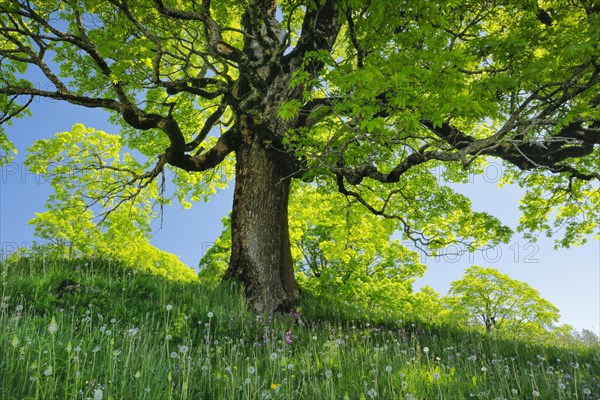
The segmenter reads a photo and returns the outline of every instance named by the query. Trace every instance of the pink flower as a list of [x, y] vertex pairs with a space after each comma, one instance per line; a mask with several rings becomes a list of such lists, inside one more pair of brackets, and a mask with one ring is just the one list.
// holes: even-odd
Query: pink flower
[[291, 334], [291, 330], [288, 330], [285, 334], [285, 341], [289, 344], [293, 343], [292, 342]]

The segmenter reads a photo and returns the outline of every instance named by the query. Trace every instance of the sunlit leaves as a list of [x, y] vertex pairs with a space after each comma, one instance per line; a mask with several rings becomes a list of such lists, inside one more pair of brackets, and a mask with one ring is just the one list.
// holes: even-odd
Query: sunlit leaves
[[459, 315], [463, 315], [485, 326], [487, 330], [502, 329], [510, 331], [514, 334], [520, 334], [535, 337], [537, 329], [547, 328], [558, 321], [559, 315], [558, 309], [540, 296], [539, 292], [526, 283], [514, 280], [494, 269], [473, 266], [467, 269], [463, 277], [459, 280], [452, 282], [449, 296], [457, 301], [450, 301], [454, 305], [453, 311]]
[[176, 256], [161, 251], [148, 243], [151, 231], [150, 222], [155, 215], [154, 206], [161, 202], [158, 185], [154, 182], [135, 180], [136, 175], [143, 174], [144, 168], [131, 154], [121, 152], [122, 138], [78, 124], [71, 131], [59, 133], [50, 139], [38, 141], [30, 148], [26, 162], [31, 171], [42, 174], [48, 178], [53, 191], [46, 202], [46, 212], [39, 213], [29, 222], [34, 225], [37, 236], [48, 241], [62, 251], [65, 257], [100, 255], [121, 260], [141, 270], [145, 270], [170, 278], [184, 280], [195, 280], [194, 272], [179, 261]]

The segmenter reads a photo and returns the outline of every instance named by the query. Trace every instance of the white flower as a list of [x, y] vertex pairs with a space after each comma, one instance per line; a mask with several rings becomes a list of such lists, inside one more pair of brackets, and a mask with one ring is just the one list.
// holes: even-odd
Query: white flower
[[207, 317], [208, 315], [209, 320], [210, 319], [214, 316], [213, 312], [208, 312]]
[[533, 390], [532, 394], [534, 398], [540, 397], [540, 393], [538, 391], [534, 390]]
[[188, 352], [189, 348], [190, 347], [183, 345], [181, 345], [177, 348], [179, 348], [180, 353], [185, 354]]
[[166, 306], [166, 310], [169, 311], [173, 310], [172, 309], [172, 305], [171, 304], [167, 304]]
[[54, 334], [57, 332], [58, 328], [57, 323], [54, 317], [52, 317], [52, 319], [48, 327], [48, 332], [53, 335]]
[[511, 391], [512, 395], [516, 395], [518, 394], [518, 390], [514, 388], [512, 388]]
[[99, 351], [101, 349], [100, 346], [95, 346], [92, 350], [93, 353], [95, 353]]
[[429, 349], [428, 347], [424, 347], [423, 350], [424, 353], [427, 354], [429, 353]]
[[294, 364], [290, 363], [289, 365], [288, 363], [287, 369], [289, 370], [293, 370], [295, 368]]
[[387, 365], [385, 368], [386, 372], [389, 373], [393, 370], [392, 369], [391, 365]]
[[583, 392], [584, 395], [589, 395], [591, 394], [591, 390], [589, 389], [590, 388], [584, 387], [582, 392]]
[[93, 397], [94, 400], [102, 400], [103, 398], [103, 390], [100, 388], [94, 390]]
[[170, 358], [177, 358], [178, 356], [176, 352], [171, 352], [170, 356], [172, 357]]
[[440, 373], [438, 372], [434, 372], [433, 375], [433, 379], [436, 381], [440, 379], [441, 377]]
[[135, 378], [138, 379], [141, 377], [141, 372], [139, 371], [137, 371], [134, 375]]
[[276, 360], [277, 358], [277, 354], [273, 352], [273, 353], [270, 354], [270, 360]]
[[43, 374], [46, 376], [49, 376], [53, 374], [53, 370], [52, 366], [49, 366], [44, 372]]
[[251, 382], [250, 378], [246, 378], [244, 382], [246, 385], [249, 385]]
[[406, 389], [407, 387], [407, 383], [406, 381], [402, 381], [401, 386], [402, 389]]
[[23, 305], [19, 304], [20, 305], [17, 305], [15, 309], [16, 309], [17, 312], [19, 312], [23, 310]]
[[116, 319], [115, 318], [111, 318], [110, 322], [111, 324], [115, 324], [116, 323]]
[[255, 368], [252, 366], [251, 365], [248, 369], [248, 373], [252, 375], [253, 374], [255, 373]]
[[325, 370], [325, 375], [327, 379], [331, 378], [332, 374], [332, 371], [331, 370], [327, 370], [326, 372]]
[[559, 390], [565, 390], [566, 388], [566, 387], [563, 383], [559, 383], [558, 386]]
[[367, 394], [370, 398], [374, 398], [377, 397], [378, 394], [376, 390], [374, 389], [370, 389], [367, 393]]
[[481, 371], [485, 373], [487, 370], [487, 369], [484, 365], [481, 369]]

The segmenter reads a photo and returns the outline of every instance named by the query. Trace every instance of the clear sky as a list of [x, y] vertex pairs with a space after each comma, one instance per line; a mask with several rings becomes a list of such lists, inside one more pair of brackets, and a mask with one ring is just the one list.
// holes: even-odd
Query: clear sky
[[[516, 235], [509, 244], [483, 253], [425, 260], [429, 267], [424, 277], [417, 282], [416, 288], [426, 284], [445, 295], [451, 281], [459, 278], [465, 268], [473, 264], [496, 268], [516, 279], [528, 282], [561, 310], [561, 322], [571, 324], [578, 329], [587, 328], [600, 333], [600, 243], [592, 238], [585, 246], [568, 249], [553, 250], [553, 240], [543, 238], [535, 245]], [[43, 205], [51, 188], [41, 177], [28, 172], [22, 163], [27, 149], [35, 140], [47, 138], [58, 132], [68, 131], [76, 123], [117, 134], [117, 129], [109, 124], [107, 114], [100, 110], [85, 109], [46, 100], [39, 99], [32, 104], [33, 116], [15, 122], [13, 126], [5, 128], [8, 136], [16, 145], [19, 153], [14, 162], [0, 169], [0, 244], [4, 253], [10, 253], [16, 246], [30, 246], [33, 239], [33, 227], [27, 224], [36, 211], [43, 211]], [[232, 190], [228, 189], [207, 203], [195, 204], [191, 210], [183, 210], [177, 205], [165, 208], [162, 229], [155, 231], [152, 242], [155, 246], [178, 255], [182, 261], [195, 269], [203, 253], [221, 232], [220, 219], [230, 211], [232, 200]], [[474, 209], [491, 213], [513, 228], [517, 227], [519, 190], [513, 187], [498, 189], [496, 183], [502, 171], [498, 166], [493, 165], [486, 170], [486, 177], [476, 177], [473, 183], [459, 189], [473, 200]]]

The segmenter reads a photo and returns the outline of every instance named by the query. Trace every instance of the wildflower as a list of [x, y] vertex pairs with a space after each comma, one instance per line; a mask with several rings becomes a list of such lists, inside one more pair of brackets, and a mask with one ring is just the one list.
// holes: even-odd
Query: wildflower
[[177, 358], [178, 356], [176, 352], [171, 352], [170, 356], [172, 357], [170, 358]]
[[273, 352], [273, 353], [270, 354], [270, 360], [272, 361], [277, 359], [277, 354]]
[[566, 389], [566, 387], [563, 383], [559, 383], [558, 386], [559, 390], [561, 390], [561, 391]]
[[244, 385], [249, 385], [251, 382], [250, 378], [246, 378], [244, 382], [246, 384]]
[[440, 379], [441, 377], [440, 373], [438, 372], [434, 372], [433, 375], [432, 374], [434, 380], [436, 381]]
[[372, 388], [373, 389], [370, 389], [367, 393], [367, 394], [370, 398], [374, 398], [377, 397], [378, 394], [376, 390]]
[[48, 327], [48, 332], [53, 335], [54, 334], [57, 332], [58, 328], [57, 323], [54, 317], [52, 317], [52, 319]]
[[110, 322], [111, 324], [115, 324], [116, 323], [116, 319], [115, 318], [111, 318]]
[[387, 365], [385, 368], [386, 372], [389, 373], [393, 370], [392, 369], [391, 365]]
[[485, 373], [487, 370], [487, 369], [484, 365], [481, 369], [481, 371]]
[[518, 394], [518, 390], [514, 388], [512, 388], [511, 391], [512, 395], [516, 395]]
[[591, 394], [591, 390], [589, 388], [585, 387], [584, 387], [582, 391], [585, 396], [586, 394], [586, 396]]
[[406, 381], [402, 381], [401, 386], [402, 389], [406, 389], [407, 387], [408, 386]]
[[103, 398], [103, 390], [100, 388], [98, 388], [94, 390], [93, 397], [94, 400], [102, 400]]
[[113, 351], [113, 356], [115, 356], [115, 357], [120, 355], [122, 351], [119, 349]]
[[210, 319], [214, 316], [213, 312], [208, 312], [207, 317], [208, 315], [209, 320]]
[[165, 340], [169, 341], [170, 340], [172, 339], [172, 335], [168, 334], [165, 336]]
[[92, 350], [93, 353], [96, 353], [101, 349], [100, 346], [95, 346]]
[[183, 345], [179, 345], [181, 346], [178, 346], [180, 353], [185, 354], [188, 352], [189, 348], [190, 347]]
[[273, 390], [277, 390], [279, 386], [278, 384], [274, 383], [273, 382], [270, 386], [270, 389]]
[[131, 337], [136, 336], [139, 331], [139, 329], [137, 328], [131, 328], [126, 331], [126, 336]]
[[166, 306], [166, 310], [169, 311], [173, 310], [172, 309], [172, 305], [171, 304], [167, 304]]
[[540, 393], [538, 391], [534, 390], [533, 390], [532, 394], [534, 398], [536, 398], [540, 397]]
[[134, 375], [135, 378], [138, 379], [141, 377], [141, 372], [139, 371], [137, 371]]
[[21, 312], [23, 309], [23, 305], [19, 304], [20, 305], [17, 305], [15, 309], [16, 309], [17, 312]]
[[52, 366], [49, 366], [44, 372], [43, 374], [46, 376], [51, 376], [53, 374], [53, 370]]
[[424, 353], [427, 354], [429, 353], [429, 349], [428, 347], [424, 347], [423, 350]]
[[288, 363], [287, 369], [289, 370], [293, 370], [295, 368], [294, 364], [290, 363], [289, 365]]
[[331, 370], [327, 370], [326, 372], [325, 370], [325, 375], [327, 379], [331, 378], [332, 374], [332, 371]]
[[284, 339], [285, 337], [285, 341], [289, 344], [293, 343], [292, 342], [291, 335], [291, 330], [288, 330], [285, 334]]

